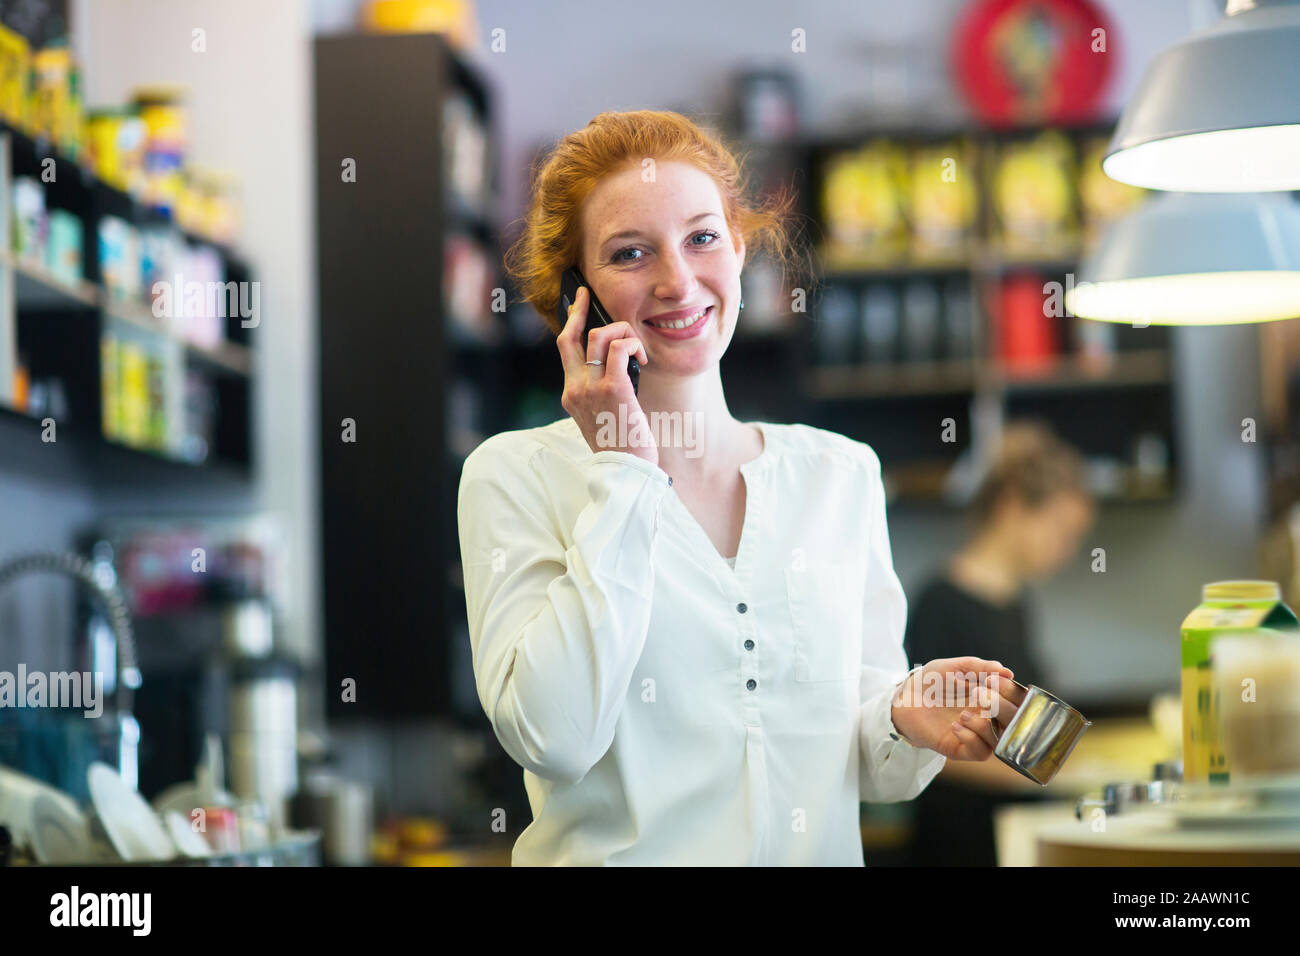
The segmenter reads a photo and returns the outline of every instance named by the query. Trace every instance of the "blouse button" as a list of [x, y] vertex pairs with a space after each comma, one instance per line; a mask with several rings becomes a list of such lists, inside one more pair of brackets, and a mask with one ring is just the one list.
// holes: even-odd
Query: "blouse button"
[[737, 611], [740, 613], [746, 613], [747, 609], [747, 605], [744, 602], [737, 604]]
[[669, 476], [668, 481], [669, 486], [673, 485], [673, 480], [671, 476]]
[[748, 639], [744, 642], [744, 646], [746, 650], [752, 650], [754, 646], [754, 643], [752, 639]]
[[752, 679], [749, 679], [746, 685], [748, 690], [754, 690], [757, 685], [756, 681]]

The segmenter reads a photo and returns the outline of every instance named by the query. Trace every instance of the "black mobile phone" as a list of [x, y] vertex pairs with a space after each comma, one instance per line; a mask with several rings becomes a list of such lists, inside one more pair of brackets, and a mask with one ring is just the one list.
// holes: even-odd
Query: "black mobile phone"
[[[612, 320], [608, 312], [600, 302], [578, 268], [574, 266], [564, 270], [561, 277], [561, 293], [558, 309], [558, 318], [561, 326], [567, 321], [569, 308], [576, 299], [578, 289], [584, 285], [589, 291], [589, 302], [586, 325], [583, 338], [584, 351], [590, 330], [599, 326], [612, 324]], [[634, 395], [638, 392], [640, 367], [637, 358], [629, 355], [627, 371], [634, 389]]]

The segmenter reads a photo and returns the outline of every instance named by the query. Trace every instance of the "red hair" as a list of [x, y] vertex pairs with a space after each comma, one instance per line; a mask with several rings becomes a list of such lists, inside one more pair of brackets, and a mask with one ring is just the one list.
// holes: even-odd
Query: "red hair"
[[740, 162], [718, 134], [704, 129], [677, 112], [642, 110], [600, 113], [582, 129], [569, 134], [554, 147], [534, 174], [532, 191], [521, 235], [506, 254], [506, 272], [519, 286], [524, 300], [533, 306], [556, 335], [563, 329], [556, 315], [560, 294], [560, 272], [579, 261], [582, 241], [580, 214], [584, 202], [603, 178], [630, 165], [638, 166], [648, 157], [656, 162], [683, 161], [710, 175], [718, 189], [729, 231], [745, 241], [747, 258], [761, 251], [782, 265], [785, 272], [805, 269], [785, 227], [797, 197], [788, 189], [758, 205], [749, 201]]

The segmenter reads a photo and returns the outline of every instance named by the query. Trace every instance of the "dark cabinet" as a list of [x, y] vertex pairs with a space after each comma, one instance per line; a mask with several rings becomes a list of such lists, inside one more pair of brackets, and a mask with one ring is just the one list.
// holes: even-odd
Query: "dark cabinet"
[[[317, 228], [319, 283], [321, 510], [327, 714], [331, 717], [414, 718], [446, 715], [451, 709], [451, 642], [462, 637], [463, 600], [458, 602], [450, 560], [456, 557], [455, 509], [460, 459], [449, 441], [450, 376], [455, 338], [443, 273], [449, 241], [491, 243], [482, 197], [490, 196], [491, 177], [484, 177], [481, 196], [465, 196], [453, 165], [465, 162], [453, 139], [464, 132], [466, 103], [472, 122], [487, 130], [487, 97], [481, 85], [439, 35], [321, 36], [315, 42]], [[344, 680], [355, 680], [356, 702], [343, 700]]]

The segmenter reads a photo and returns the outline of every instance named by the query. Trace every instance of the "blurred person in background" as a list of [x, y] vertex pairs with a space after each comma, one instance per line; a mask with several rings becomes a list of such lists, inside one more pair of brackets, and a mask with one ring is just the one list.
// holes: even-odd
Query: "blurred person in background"
[[[1021, 685], [1052, 686], [1034, 647], [1031, 606], [1026, 593], [1027, 584], [1051, 577], [1074, 556], [1095, 519], [1095, 506], [1086, 485], [1084, 463], [1078, 452], [1038, 423], [1017, 423], [1006, 427], [998, 450], [973, 501], [974, 532], [966, 544], [925, 585], [912, 601], [904, 645], [909, 661], [924, 661], [966, 653], [997, 661], [1010, 668]], [[983, 762], [951, 762], [915, 801], [912, 864], [996, 866], [993, 812], [999, 804], [1039, 800], [1042, 788], [996, 759]]]

